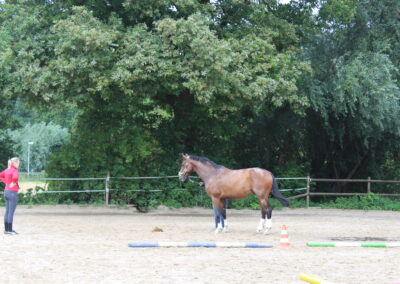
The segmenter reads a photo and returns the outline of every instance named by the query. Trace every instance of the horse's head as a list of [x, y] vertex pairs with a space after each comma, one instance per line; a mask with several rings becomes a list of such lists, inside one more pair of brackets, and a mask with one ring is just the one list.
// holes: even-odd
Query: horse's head
[[182, 154], [182, 159], [183, 157], [181, 169], [178, 174], [180, 181], [182, 181], [183, 182], [188, 180], [189, 176], [193, 171], [194, 170], [193, 167], [192, 163], [190, 161], [190, 156], [187, 154]]

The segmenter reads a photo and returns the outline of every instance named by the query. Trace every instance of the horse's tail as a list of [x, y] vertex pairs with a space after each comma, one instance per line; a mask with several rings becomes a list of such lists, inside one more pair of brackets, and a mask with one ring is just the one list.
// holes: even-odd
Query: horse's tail
[[273, 196], [279, 200], [282, 204], [283, 206], [288, 207], [289, 207], [290, 203], [289, 200], [284, 197], [279, 190], [279, 188], [276, 180], [274, 176], [272, 174], [273, 181], [272, 188], [271, 192]]

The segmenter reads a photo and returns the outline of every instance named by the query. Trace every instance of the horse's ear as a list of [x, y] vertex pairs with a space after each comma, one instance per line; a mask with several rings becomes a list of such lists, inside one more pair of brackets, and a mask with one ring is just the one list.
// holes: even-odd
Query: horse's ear
[[184, 159], [188, 159], [189, 157], [189, 155], [185, 153], [184, 155], [182, 152], [182, 158]]

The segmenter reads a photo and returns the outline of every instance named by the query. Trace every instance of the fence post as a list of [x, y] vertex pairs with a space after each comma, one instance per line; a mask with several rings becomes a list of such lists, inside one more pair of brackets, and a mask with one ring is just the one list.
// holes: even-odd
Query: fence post
[[307, 193], [306, 200], [307, 208], [309, 208], [310, 198], [310, 184], [311, 180], [309, 176], [307, 176], [306, 195]]
[[109, 203], [109, 186], [110, 174], [108, 171], [105, 183], [105, 205], [107, 205], [108, 207]]
[[370, 183], [371, 177], [368, 177], [367, 192], [369, 195], [371, 192], [371, 181]]

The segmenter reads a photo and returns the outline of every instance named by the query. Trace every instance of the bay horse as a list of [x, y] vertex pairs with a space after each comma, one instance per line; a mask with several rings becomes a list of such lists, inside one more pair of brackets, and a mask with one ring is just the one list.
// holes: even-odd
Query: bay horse
[[285, 206], [289, 206], [289, 201], [283, 197], [279, 190], [276, 180], [272, 173], [264, 169], [258, 168], [252, 168], [233, 170], [217, 164], [205, 157], [195, 156], [194, 155], [182, 154], [182, 166], [178, 175], [180, 180], [183, 182], [188, 180], [191, 173], [196, 172], [204, 184], [205, 190], [212, 201], [215, 221], [215, 232], [217, 233], [225, 230], [223, 209], [226, 199], [240, 199], [255, 194], [259, 200], [261, 211], [261, 219], [256, 231], [260, 232], [265, 229], [264, 233], [268, 233], [272, 226], [272, 208], [268, 203], [268, 199], [270, 192], [276, 198]]

